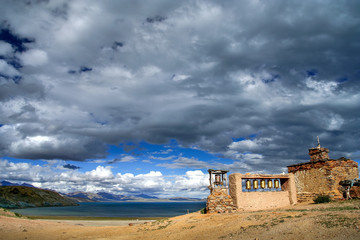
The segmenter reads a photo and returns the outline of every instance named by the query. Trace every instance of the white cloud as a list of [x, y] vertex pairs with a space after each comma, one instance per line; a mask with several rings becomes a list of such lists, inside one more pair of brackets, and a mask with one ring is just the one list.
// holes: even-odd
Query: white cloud
[[[246, 164], [251, 164], [256, 165], [262, 163], [263, 163], [264, 156], [262, 154], [252, 153], [242, 153], [235, 151], [229, 151], [224, 155], [227, 156], [229, 158], [240, 160], [241, 160]], [[247, 166], [241, 166], [241, 168], [250, 168]], [[231, 169], [233, 169], [232, 166]]]
[[301, 103], [305, 105], [313, 105], [320, 104], [326, 102], [331, 101], [336, 97], [337, 97], [335, 91], [339, 84], [337, 82], [320, 80], [315, 80], [311, 78], [307, 78], [305, 82], [306, 86], [310, 89], [308, 91], [304, 91]]
[[332, 114], [328, 119], [328, 129], [331, 130], [339, 130], [341, 128], [345, 121], [340, 115], [336, 114]]
[[19, 73], [15, 68], [10, 65], [7, 64], [5, 60], [0, 59], [0, 73], [4, 73], [2, 74], [9, 76], [14, 76], [19, 75]]
[[146, 77], [150, 77], [155, 75], [159, 73], [161, 73], [161, 69], [159, 67], [151, 65], [148, 65], [139, 70], [141, 71], [140, 72]]
[[133, 78], [133, 75], [129, 70], [122, 67], [116, 66], [107, 66], [101, 69], [101, 73], [104, 78], [114, 78], [114, 79], [123, 81], [130, 80]]
[[40, 66], [46, 64], [48, 61], [48, 57], [47, 53], [43, 50], [39, 49], [32, 49], [24, 53], [19, 56], [22, 61], [24, 65], [32, 66], [37, 67], [35, 66]]
[[209, 163], [203, 161], [199, 161], [199, 160], [193, 157], [192, 158], [182, 157], [182, 156], [172, 161], [172, 163], [165, 163], [157, 164], [157, 166], [173, 169], [186, 168], [207, 168], [209, 165]]
[[187, 79], [191, 77], [190, 75], [174, 75], [172, 79], [176, 82], [179, 82]]
[[113, 178], [113, 174], [111, 168], [113, 167], [108, 166], [104, 167], [102, 166], [98, 166], [96, 169], [88, 172], [85, 172], [85, 174], [89, 179], [90, 180], [110, 179]]
[[228, 146], [229, 150], [235, 151], [239, 151], [243, 152], [257, 150], [262, 148], [266, 145], [272, 144], [271, 143], [271, 138], [257, 138], [253, 140], [249, 139], [242, 140], [234, 142], [233, 142]]
[[[3, 179], [33, 183], [31, 182], [41, 182], [49, 180], [53, 177], [51, 174], [50, 168], [51, 167], [47, 166], [42, 167], [38, 165], [34, 165], [27, 163], [20, 162], [18, 163], [14, 163], [7, 161], [9, 160], [4, 160], [0, 159], [0, 177]], [[50, 181], [55, 181], [57, 180], [56, 175], [54, 179]]]
[[202, 189], [208, 186], [209, 184], [209, 178], [208, 174], [204, 174], [203, 172], [199, 170], [194, 170], [196, 171], [187, 171], [185, 175], [186, 176], [179, 176], [175, 178], [175, 185], [174, 183], [175, 188], [184, 189]]
[[120, 158], [116, 158], [108, 162], [111, 164], [119, 162], [132, 162], [136, 161], [136, 158], [130, 155], [123, 154]]
[[256, 142], [252, 140], [241, 140], [243, 141], [234, 142], [229, 145], [229, 149], [233, 150], [236, 149], [245, 149], [243, 150], [255, 149], [259, 147], [257, 143], [258, 142]]
[[169, 155], [171, 156], [164, 157], [150, 156], [150, 159], [152, 159], [164, 161], [172, 160], [176, 158], [176, 156], [174, 155]]
[[15, 171], [13, 172], [20, 171], [25, 171], [29, 170], [30, 166], [30, 164], [26, 163], [20, 163], [16, 164], [8, 161], [6, 160], [2, 160], [1, 162], [0, 160], [0, 165], [2, 169], [6, 169], [8, 171]]
[[7, 55], [11, 53], [12, 53], [13, 50], [11, 45], [10, 44], [3, 41], [0, 41], [0, 55]]

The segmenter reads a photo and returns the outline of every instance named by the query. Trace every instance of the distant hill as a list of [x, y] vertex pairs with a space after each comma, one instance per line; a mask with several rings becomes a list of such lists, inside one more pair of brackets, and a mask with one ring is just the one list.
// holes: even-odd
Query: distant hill
[[76, 202], [65, 197], [54, 191], [41, 189], [32, 187], [22, 186], [0, 186], [0, 207], [5, 208], [18, 208], [39, 207], [62, 206], [74, 206], [78, 205]]
[[17, 184], [19, 183], [13, 183], [6, 181], [1, 181], [0, 184], [0, 186], [22, 186], [31, 187], [35, 188], [36, 187], [32, 185], [27, 183]]
[[147, 199], [160, 199], [157, 197], [151, 196], [144, 194], [137, 194], [139, 195], [135, 195], [135, 197]]
[[169, 200], [174, 201], [205, 201], [204, 199], [194, 198], [178, 197], [172, 197], [174, 198], [169, 198]]
[[78, 191], [80, 192], [76, 192], [65, 194], [65, 195], [69, 197], [74, 198], [81, 202], [84, 201], [90, 201], [107, 202], [126, 201], [134, 200], [138, 200], [139, 198], [131, 196], [121, 195], [113, 194], [104, 192], [92, 193], [88, 192], [84, 192]]
[[134, 197], [130, 196], [120, 195], [114, 194], [103, 192], [99, 192], [98, 195], [101, 196], [103, 200], [110, 201], [121, 201], [134, 200]]
[[0, 184], [0, 186], [13, 186], [14, 184], [10, 182], [6, 181], [1, 181]]
[[81, 199], [91, 201], [97, 201], [97, 199], [101, 198], [98, 194], [94, 193], [85, 192], [77, 191], [79, 192], [75, 192], [64, 194], [65, 195], [68, 197], [79, 199]]
[[158, 201], [156, 202], [165, 201], [206, 201], [206, 199], [192, 198], [179, 197], [169, 198], [160, 198], [152, 196], [150, 196], [146, 194], [140, 194], [132, 196], [120, 195], [110, 193], [102, 192], [95, 193], [85, 192], [74, 192], [72, 193], [64, 194], [64, 195], [80, 202], [86, 202], [90, 201], [101, 202], [112, 202], [133, 201], [140, 201], [138, 202], [145, 201]]

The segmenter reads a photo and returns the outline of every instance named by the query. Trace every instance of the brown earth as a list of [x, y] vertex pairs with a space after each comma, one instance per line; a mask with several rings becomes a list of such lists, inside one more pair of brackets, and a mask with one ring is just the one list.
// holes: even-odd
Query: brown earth
[[83, 220], [65, 222], [61, 220], [55, 221], [33, 220], [17, 217], [8, 212], [0, 212], [0, 239], [35, 239], [39, 240], [44, 239], [154, 239], [158, 240], [165, 239], [275, 239], [283, 240], [296, 239], [360, 239], [360, 200], [351, 200], [320, 204], [305, 204], [269, 211], [244, 212], [220, 214], [207, 214], [193, 213], [172, 218], [143, 223], [132, 222], [129, 226], [122, 226], [118, 221], [108, 222], [108, 226], [99, 226], [103, 223], [93, 226], [87, 226]]

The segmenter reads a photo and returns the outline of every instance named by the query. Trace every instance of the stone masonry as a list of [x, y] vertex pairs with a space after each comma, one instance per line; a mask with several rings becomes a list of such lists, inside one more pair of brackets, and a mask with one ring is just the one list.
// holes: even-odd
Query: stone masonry
[[325, 148], [317, 147], [318, 148], [313, 148], [309, 149], [310, 160], [311, 162], [315, 162], [321, 160], [329, 159], [328, 152], [329, 154], [329, 149]]
[[334, 159], [329, 159], [328, 154], [329, 150], [326, 148], [309, 148], [310, 162], [297, 164], [288, 166], [288, 172], [294, 174], [296, 186], [298, 202], [305, 202], [312, 201], [317, 195], [328, 195], [333, 199], [343, 199], [343, 193], [339, 184], [343, 180], [354, 179], [359, 177], [358, 164], [354, 161], [346, 158]]
[[360, 186], [353, 186], [352, 188], [351, 186], [350, 193], [351, 198], [355, 198], [360, 199]]
[[236, 209], [234, 206], [233, 201], [231, 197], [227, 192], [227, 188], [214, 188], [211, 193], [208, 197], [207, 199], [206, 212], [209, 213], [230, 213], [236, 211]]

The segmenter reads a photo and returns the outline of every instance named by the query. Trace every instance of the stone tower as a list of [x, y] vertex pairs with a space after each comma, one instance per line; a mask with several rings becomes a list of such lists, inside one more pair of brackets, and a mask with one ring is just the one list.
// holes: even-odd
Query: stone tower
[[320, 160], [324, 160], [324, 161], [329, 159], [328, 152], [329, 154], [329, 149], [327, 148], [311, 148], [310, 150], [309, 148], [310, 162], [315, 162]]
[[327, 148], [322, 148], [320, 145], [320, 141], [318, 136], [318, 146], [315, 148], [310, 148], [309, 151], [310, 158], [310, 162], [315, 162], [320, 160], [324, 160], [324, 161], [329, 159], [328, 152], [329, 154], [329, 149]]
[[209, 169], [209, 179], [210, 183], [209, 187], [210, 191], [210, 194], [207, 199], [206, 210], [207, 213], [228, 213], [232, 212], [236, 210], [231, 197], [228, 193], [227, 171], [223, 170], [217, 170]]

